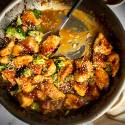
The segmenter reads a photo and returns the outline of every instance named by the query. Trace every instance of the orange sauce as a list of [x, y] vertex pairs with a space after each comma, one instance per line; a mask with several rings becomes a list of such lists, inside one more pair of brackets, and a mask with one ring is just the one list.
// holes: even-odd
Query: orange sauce
[[65, 54], [70, 51], [70, 52], [77, 51], [81, 45], [85, 44], [86, 40], [86, 34], [87, 36], [88, 32], [75, 32], [70, 30], [64, 29], [60, 31], [60, 35], [62, 39], [60, 43], [60, 46], [58, 50], [58, 53], [62, 53], [63, 52]]

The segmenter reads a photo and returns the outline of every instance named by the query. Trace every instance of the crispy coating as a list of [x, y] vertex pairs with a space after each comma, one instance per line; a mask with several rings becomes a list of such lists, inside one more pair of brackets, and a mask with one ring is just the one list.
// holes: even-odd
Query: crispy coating
[[46, 98], [46, 96], [45, 92], [41, 90], [37, 90], [37, 98], [42, 101], [44, 101]]
[[59, 75], [59, 80], [62, 81], [70, 74], [72, 73], [73, 69], [73, 65], [69, 64], [67, 65], [60, 70]]
[[109, 55], [108, 60], [111, 66], [112, 70], [112, 77], [115, 77], [117, 72], [118, 72], [118, 71], [120, 64], [120, 59], [118, 54], [114, 52], [113, 52]]
[[41, 20], [37, 19], [33, 13], [34, 12], [29, 11], [25, 11], [22, 16], [22, 22], [24, 26], [35, 25], [39, 25], [41, 22]]
[[93, 96], [92, 97], [92, 99], [98, 98], [100, 96], [100, 92], [98, 87], [94, 84], [95, 85], [90, 86], [89, 89], [89, 95]]
[[34, 84], [41, 83], [42, 83], [45, 78], [45, 77], [41, 75], [38, 75], [34, 76], [34, 77], [32, 81]]
[[67, 109], [76, 109], [80, 108], [83, 104], [84, 103], [81, 103], [80, 97], [77, 96], [72, 94], [67, 94], [66, 97], [64, 104], [64, 107]]
[[0, 51], [0, 56], [3, 56], [1, 57], [6, 56], [7, 56], [11, 54], [12, 51], [15, 44], [16, 43], [12, 40], [5, 48]]
[[27, 65], [31, 62], [33, 61], [33, 57], [29, 55], [24, 55], [26, 56], [21, 56], [17, 57], [13, 60], [13, 64], [14, 64], [16, 68], [19, 68], [25, 65]]
[[28, 37], [23, 41], [21, 43], [28, 52], [32, 52], [37, 53], [39, 52], [39, 46], [37, 42], [36, 42], [34, 38], [29, 36], [30, 37]]
[[99, 34], [95, 41], [94, 46], [94, 53], [100, 53], [104, 55], [109, 55], [110, 54], [112, 50], [112, 46], [111, 45], [102, 33], [99, 33]]
[[58, 109], [61, 109], [63, 104], [63, 100], [49, 100], [42, 103], [42, 109], [44, 113], [45, 114], [49, 112], [51, 112]]
[[9, 57], [10, 56], [7, 56], [0, 58], [0, 63], [4, 64], [8, 64], [10, 60]]
[[74, 87], [74, 90], [79, 94], [77, 95], [84, 96], [85, 96], [86, 93], [88, 88], [86, 83], [75, 83], [73, 87]]
[[74, 75], [76, 83], [77, 82], [85, 82], [86, 81], [93, 76], [93, 67], [91, 62], [89, 61], [87, 61], [83, 62], [82, 60], [82, 64], [80, 61], [81, 65], [80, 63], [81, 67], [78, 67], [78, 68], [75, 73]]
[[64, 99], [65, 98], [65, 94], [64, 94], [55, 87], [54, 84], [47, 81], [45, 84], [45, 89], [46, 95], [50, 97], [51, 99], [55, 100]]
[[43, 67], [44, 66], [40, 65], [31, 64], [30, 63], [29, 68], [33, 70], [31, 71], [33, 71], [35, 75], [40, 75], [42, 71]]
[[22, 107], [24, 108], [28, 107], [33, 103], [33, 99], [29, 97], [22, 94], [19, 94], [18, 97], [18, 99]]
[[2, 74], [11, 84], [13, 87], [16, 83], [15, 78], [16, 72], [14, 70], [10, 70], [6, 69], [7, 70], [2, 71]]
[[46, 62], [46, 66], [43, 68], [46, 68], [48, 70], [44, 72], [43, 75], [46, 76], [50, 76], [56, 72], [56, 67], [53, 61], [54, 60], [49, 60]]
[[46, 40], [42, 43], [41, 48], [40, 50], [43, 55], [46, 55], [52, 53], [58, 46], [60, 42], [61, 38], [57, 36], [53, 35], [51, 36], [50, 36], [46, 39], [48, 40]]
[[14, 45], [12, 53], [13, 56], [19, 56], [23, 53], [24, 49], [23, 46], [16, 44], [18, 45]]
[[109, 77], [107, 73], [104, 69], [100, 68], [99, 68], [95, 70], [97, 71], [95, 73], [96, 77], [96, 84], [99, 88], [100, 90], [105, 89], [109, 86]]
[[106, 60], [105, 62], [106, 58], [104, 55], [100, 54], [93, 54], [93, 61], [94, 67], [102, 68], [106, 68]]
[[21, 86], [22, 91], [26, 93], [28, 93], [32, 91], [35, 87], [32, 83], [32, 81], [26, 77], [19, 77], [21, 78], [16, 78], [16, 81], [19, 86]]

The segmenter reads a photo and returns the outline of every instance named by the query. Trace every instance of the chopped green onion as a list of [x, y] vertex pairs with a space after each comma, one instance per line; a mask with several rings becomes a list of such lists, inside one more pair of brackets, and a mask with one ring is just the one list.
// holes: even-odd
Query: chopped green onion
[[4, 71], [2, 70], [6, 69], [6, 65], [0, 65], [0, 71]]
[[21, 74], [25, 76], [25, 77], [29, 77], [32, 76], [32, 70], [27, 68], [23, 70]]
[[41, 110], [40, 109], [40, 107], [39, 103], [35, 102], [33, 102], [32, 106], [31, 104], [31, 109], [37, 111]]

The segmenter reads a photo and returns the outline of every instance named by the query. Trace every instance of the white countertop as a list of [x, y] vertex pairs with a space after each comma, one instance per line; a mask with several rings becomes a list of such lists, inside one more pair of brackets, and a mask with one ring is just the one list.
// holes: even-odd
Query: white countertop
[[[4, 107], [0, 105], [0, 125], [27, 125], [27, 124], [19, 120], [8, 112], [7, 110], [3, 108]], [[125, 30], [125, 3], [117, 7], [112, 9], [115, 13], [119, 19], [122, 24]]]
[[125, 30], [125, 1], [124, 4], [121, 5], [112, 9], [115, 14], [116, 14], [124, 28]]

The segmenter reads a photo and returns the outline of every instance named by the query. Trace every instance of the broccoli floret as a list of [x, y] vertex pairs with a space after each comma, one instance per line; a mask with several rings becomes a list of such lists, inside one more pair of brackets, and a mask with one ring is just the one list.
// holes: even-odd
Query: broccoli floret
[[55, 64], [57, 68], [57, 70], [59, 70], [63, 67], [65, 66], [64, 60], [60, 57], [59, 58], [55, 60]]
[[28, 35], [34, 37], [37, 42], [40, 43], [42, 40], [42, 38], [44, 34], [42, 32], [36, 31], [30, 31], [29, 30]]
[[45, 62], [45, 61], [42, 57], [38, 56], [33, 60], [33, 63], [37, 65], [44, 64]]
[[112, 69], [110, 64], [106, 64], [106, 66], [105, 71], [110, 75], [112, 75]]
[[6, 31], [7, 36], [10, 37], [15, 35], [16, 31], [16, 29], [11, 26], [9, 26]]
[[40, 106], [38, 102], [33, 102], [31, 106], [31, 109], [37, 111], [41, 110], [40, 109]]
[[51, 75], [51, 77], [54, 82], [58, 80], [58, 76], [55, 72], [55, 74]]
[[17, 23], [16, 21], [17, 25], [18, 26], [22, 25], [22, 21], [20, 16], [17, 17]]
[[12, 64], [8, 63], [6, 66], [7, 69], [12, 70], [16, 70], [16, 69]]
[[55, 72], [55, 74], [51, 75], [51, 77], [55, 86], [58, 87], [59, 87], [60, 83], [59, 79], [58, 81], [58, 76]]
[[19, 84], [17, 84], [11, 88], [10, 93], [12, 96], [21, 92], [21, 88], [17, 85]]
[[36, 18], [40, 18], [41, 16], [41, 11], [39, 10], [34, 9], [32, 12], [33, 12], [36, 17]]
[[25, 38], [25, 34], [22, 29], [21, 27], [17, 27], [17, 28], [10, 26], [9, 26], [6, 31], [7, 38], [8, 37], [16, 37], [17, 39], [24, 40]]
[[23, 70], [21, 74], [25, 76], [25, 77], [29, 77], [32, 76], [32, 70], [27, 68]]
[[61, 62], [58, 62], [57, 67], [60, 69], [65, 66], [64, 62], [63, 61], [59, 61]]
[[41, 25], [37, 25], [36, 28], [36, 30], [42, 32], [42, 33], [46, 33], [46, 32], [45, 28]]
[[6, 65], [3, 64], [3, 66], [1, 63], [0, 67], [0, 71], [4, 71], [2, 70], [6, 69]]

